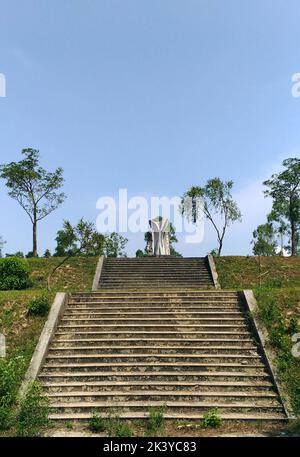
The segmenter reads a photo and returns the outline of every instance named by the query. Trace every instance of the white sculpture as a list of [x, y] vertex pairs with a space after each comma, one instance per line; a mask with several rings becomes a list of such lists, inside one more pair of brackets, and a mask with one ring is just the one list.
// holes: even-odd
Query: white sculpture
[[170, 224], [167, 218], [158, 217], [148, 221], [152, 232], [152, 249], [149, 249], [149, 253], [150, 253], [156, 256], [165, 255], [170, 255], [170, 238], [169, 234], [170, 230]]

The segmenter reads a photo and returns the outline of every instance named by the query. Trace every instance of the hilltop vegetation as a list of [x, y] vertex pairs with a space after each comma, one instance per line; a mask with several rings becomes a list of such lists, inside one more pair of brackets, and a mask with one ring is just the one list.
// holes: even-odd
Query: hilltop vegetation
[[298, 415], [300, 414], [300, 359], [293, 356], [291, 352], [293, 344], [292, 336], [300, 331], [300, 257], [278, 257], [220, 257], [215, 259], [220, 283], [222, 288], [239, 289], [253, 289], [259, 309], [259, 318], [264, 322], [269, 334], [268, 344], [276, 355], [277, 372], [294, 412]]

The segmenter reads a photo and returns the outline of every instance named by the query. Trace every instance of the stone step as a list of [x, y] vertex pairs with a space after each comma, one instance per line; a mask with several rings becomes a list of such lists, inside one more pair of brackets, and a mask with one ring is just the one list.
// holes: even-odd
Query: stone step
[[169, 290], [151, 290], [147, 289], [143, 290], [139, 289], [132, 289], [124, 291], [117, 291], [113, 290], [109, 291], [99, 291], [88, 294], [71, 293], [71, 297], [76, 300], [85, 299], [120, 299], [124, 298], [129, 299], [175, 299], [203, 299], [207, 300], [218, 299], [225, 299], [229, 300], [238, 298], [238, 292], [225, 292], [223, 291], [217, 292], [213, 289], [204, 290], [202, 289], [197, 290], [193, 289], [188, 289], [183, 292], [182, 290], [178, 291]]
[[68, 329], [61, 330], [56, 332], [56, 337], [59, 337], [68, 335], [71, 339], [73, 335], [99, 339], [103, 338], [111, 340], [121, 337], [126, 338], [138, 337], [146, 341], [150, 335], [160, 339], [168, 336], [174, 338], [184, 338], [193, 336], [195, 340], [202, 338], [213, 338], [214, 335], [219, 340], [222, 336], [225, 342], [228, 337], [240, 338], [249, 337], [249, 333], [246, 331], [242, 331], [238, 329], [235, 331], [179, 331], [172, 331], [130, 331], [126, 330], [120, 331], [86, 331], [88, 330], [81, 331], [73, 328], [72, 332]]
[[111, 327], [109, 326], [118, 327], [142, 327], [140, 328], [149, 327], [177, 327], [179, 326], [184, 327], [191, 326], [195, 327], [226, 326], [230, 323], [230, 327], [235, 326], [241, 326], [238, 324], [245, 324], [245, 319], [242, 317], [202, 317], [195, 318], [178, 316], [177, 318], [175, 313], [173, 317], [149, 318], [142, 317], [132, 318], [127, 317], [123, 318], [118, 317], [114, 318], [110, 318], [99, 316], [92, 317], [70, 316], [65, 316], [61, 321], [63, 326], [69, 325], [72, 326], [74, 325], [82, 327], [96, 327], [100, 326]]
[[173, 381], [156, 381], [154, 378], [151, 382], [141, 381], [88, 381], [84, 382], [76, 381], [46, 382], [43, 383], [44, 390], [48, 392], [84, 391], [93, 392], [113, 392], [122, 388], [122, 392], [129, 392], [139, 387], [145, 391], [177, 391], [181, 392], [183, 389], [187, 391], [199, 389], [203, 392], [210, 392], [214, 389], [222, 389], [221, 392], [236, 392], [236, 390], [244, 392], [250, 392], [254, 390], [258, 392], [271, 392], [275, 395], [273, 388], [272, 383], [266, 380], [252, 381], [236, 381], [232, 382], [228, 381]]
[[152, 355], [179, 354], [185, 357], [191, 355], [195, 355], [207, 352], [208, 350], [211, 355], [222, 353], [227, 355], [233, 353], [240, 356], [247, 355], [257, 355], [257, 351], [254, 345], [244, 346], [192, 346], [188, 347], [176, 346], [172, 347], [166, 346], [112, 346], [80, 346], [70, 345], [70, 341], [68, 345], [63, 344], [52, 346], [47, 354], [52, 355], [57, 355], [61, 354], [68, 355], [74, 355], [82, 353], [95, 354], [99, 355], [99, 351], [104, 357], [108, 354], [115, 354], [122, 353], [122, 355], [129, 354], [138, 354], [146, 352]]
[[[222, 413], [222, 420], [226, 422], [250, 422], [257, 421], [279, 422], [286, 422], [287, 418], [282, 413], [263, 413], [253, 412], [249, 413], [243, 412], [237, 413]], [[50, 420], [61, 421], [66, 421], [87, 422], [94, 414], [89, 412], [79, 413], [60, 413], [52, 413], [48, 416]], [[198, 422], [204, 418], [204, 414], [191, 412], [177, 413], [168, 412], [164, 414], [164, 418], [168, 420], [196, 421]], [[124, 412], [119, 412], [118, 417], [123, 420], [128, 420], [147, 419], [149, 415], [149, 412], [137, 411]], [[110, 418], [112, 414], [108, 413], [102, 413], [103, 418]]]
[[201, 370], [205, 371], [209, 368], [213, 371], [217, 372], [225, 369], [229, 372], [237, 369], [245, 374], [252, 373], [260, 373], [264, 371], [264, 366], [260, 363], [250, 362], [250, 361], [245, 364], [241, 362], [226, 362], [222, 363], [204, 362], [166, 362], [137, 362], [132, 365], [132, 363], [122, 362], [105, 362], [82, 362], [68, 363], [56, 360], [52, 361], [47, 359], [47, 361], [44, 365], [43, 369], [44, 373], [48, 373], [52, 371], [63, 371], [65, 374], [74, 371], [85, 371], [96, 372], [113, 370], [116, 375], [118, 371], [130, 372], [140, 374], [141, 372], [162, 371], [170, 370], [176, 373], [179, 371], [183, 374], [185, 369], [192, 371], [196, 371], [197, 375]]
[[151, 305], [160, 306], [172, 306], [177, 305], [184, 306], [215, 306], [236, 305], [240, 307], [240, 303], [237, 298], [225, 297], [214, 298], [204, 297], [178, 297], [174, 298], [162, 297], [119, 297], [115, 298], [111, 297], [106, 297], [76, 298], [70, 297], [68, 303], [76, 305], [80, 305], [84, 304], [109, 306], [113, 305], [117, 307], [125, 305], [128, 306], [153, 306]]
[[123, 308], [124, 306], [129, 308], [132, 307], [138, 307], [147, 309], [155, 306], [157, 308], [165, 309], [176, 307], [185, 309], [191, 307], [200, 309], [204, 307], [211, 308], [220, 308], [228, 306], [234, 306], [239, 309], [243, 309], [239, 306], [238, 300], [228, 300], [224, 301], [220, 300], [205, 300], [191, 299], [185, 301], [181, 299], [165, 300], [164, 299], [158, 300], [149, 300], [147, 299], [143, 301], [138, 299], [130, 300], [124, 299], [119, 301], [115, 300], [101, 300], [97, 299], [91, 300], [84, 299], [80, 300], [74, 300], [70, 299], [68, 306], [93, 306], [106, 307]]
[[55, 354], [51, 353], [46, 358], [47, 364], [55, 364], [59, 363], [63, 364], [68, 363], [77, 363], [79, 364], [91, 362], [92, 363], [97, 362], [101, 364], [109, 362], [119, 364], [125, 361], [132, 364], [152, 362], [163, 364], [167, 363], [172, 364], [183, 361], [193, 364], [196, 362], [207, 363], [207, 364], [211, 362], [223, 364], [239, 363], [245, 365], [249, 363], [257, 363], [262, 360], [259, 355], [221, 354], [199, 354], [195, 355], [187, 354], [138, 354], [86, 354], [82, 353], [74, 354]]
[[145, 339], [137, 338], [124, 338], [116, 340], [112, 340], [107, 338], [97, 339], [99, 338], [83, 338], [79, 339], [73, 337], [73, 334], [68, 338], [63, 336], [57, 337], [51, 342], [54, 349], [57, 345], [66, 344], [78, 345], [87, 344], [91, 347], [99, 345], [99, 346], [109, 344], [112, 349], [117, 349], [120, 343], [130, 344], [133, 348], [140, 344], [153, 345], [149, 347], [154, 347], [159, 344], [164, 344], [164, 347], [171, 348], [180, 343], [180, 347], [185, 348], [189, 348], [192, 344], [198, 343], [202, 345], [206, 348], [211, 346], [211, 344], [217, 344], [223, 347], [227, 345], [234, 348], [237, 344], [242, 347], [248, 346], [249, 344], [254, 345], [253, 341], [249, 338], [240, 339], [240, 338], [213, 339], [207, 338], [202, 339], [188, 338], [184, 339], [180, 338], [149, 338]]
[[191, 411], [195, 410], [199, 413], [204, 413], [212, 409], [217, 408], [218, 412], [221, 416], [226, 412], [237, 413], [253, 411], [262, 412], [273, 412], [282, 413], [282, 407], [277, 401], [273, 404], [268, 401], [258, 403], [258, 400], [246, 402], [228, 402], [212, 401], [213, 399], [209, 401], [186, 401], [159, 401], [155, 400], [151, 401], [120, 401], [114, 402], [97, 401], [87, 402], [89, 401], [71, 402], [49, 402], [50, 413], [54, 409], [56, 413], [60, 411], [66, 413], [87, 411], [99, 413], [112, 410], [120, 412], [129, 412], [133, 410], [142, 412], [152, 407], [164, 407], [173, 411], [174, 412], [179, 412], [183, 410]]
[[151, 319], [155, 318], [161, 320], [161, 318], [165, 319], [170, 316], [171, 318], [179, 316], [179, 318], [189, 318], [192, 316], [193, 319], [202, 318], [214, 318], [218, 317], [225, 318], [239, 318], [242, 314], [238, 311], [197, 311], [195, 312], [171, 310], [173, 311], [151, 311], [145, 312], [125, 311], [109, 311], [105, 312], [97, 311], [92, 310], [92, 311], [77, 310], [71, 309], [73, 310], [67, 310], [64, 314], [64, 318], [71, 318], [75, 317], [84, 318], [88, 318], [90, 319], [96, 317], [96, 318], [100, 317], [105, 320], [106, 319], [112, 319], [119, 318], [123, 320], [125, 318], [139, 319], [143, 317], [145, 319]]
[[102, 275], [113, 273], [111, 274], [122, 273], [139, 274], [142, 272], [155, 274], [159, 274], [159, 273], [163, 275], [167, 274], [174, 274], [174, 275], [182, 273], [201, 274], [211, 275], [209, 269], [204, 265], [167, 265], [162, 264], [153, 266], [149, 265], [134, 265], [136, 266], [128, 265], [115, 265], [109, 266], [105, 265], [102, 271]]
[[108, 383], [113, 382], [139, 382], [143, 381], [144, 383], [149, 382], [152, 384], [154, 382], [178, 382], [193, 381], [197, 382], [201, 381], [210, 383], [215, 381], [222, 382], [253, 382], [270, 381], [269, 375], [265, 372], [261, 370], [252, 372], [236, 371], [214, 371], [210, 370], [196, 371], [184, 371], [180, 372], [163, 370], [165, 371], [132, 372], [130, 371], [73, 371], [69, 372], [57, 371], [52, 370], [48, 372], [43, 371], [39, 375], [39, 379], [43, 382], [66, 382], [78, 381], [86, 383], [91, 381], [96, 382], [104, 382]]
[[222, 331], [225, 330], [243, 330], [247, 328], [245, 323], [231, 324], [205, 324], [207, 323], [199, 324], [176, 323], [166, 324], [149, 323], [129, 324], [120, 324], [118, 321], [114, 324], [91, 324], [93, 323], [85, 324], [76, 324], [72, 323], [68, 324], [64, 323], [59, 326], [59, 330], [72, 329], [85, 329], [88, 331], [94, 329], [101, 329], [114, 332], [116, 330], [125, 330], [131, 332], [131, 329], [148, 329], [172, 331], [176, 328], [177, 330], [182, 329], [209, 329]]
[[46, 391], [47, 396], [51, 401], [56, 403], [75, 402], [89, 402], [87, 403], [102, 401], [115, 403], [131, 401], [133, 402], [148, 401], [169, 401], [192, 402], [219, 401], [227, 404], [237, 402], [241, 403], [245, 402], [254, 401], [256, 406], [269, 406], [278, 407], [277, 395], [273, 392], [269, 391], [237, 391], [233, 392], [215, 391], [208, 391], [204, 392], [198, 391], [185, 391], [187, 390], [175, 391], [139, 390], [126, 392], [122, 391], [81, 391], [50, 392]]

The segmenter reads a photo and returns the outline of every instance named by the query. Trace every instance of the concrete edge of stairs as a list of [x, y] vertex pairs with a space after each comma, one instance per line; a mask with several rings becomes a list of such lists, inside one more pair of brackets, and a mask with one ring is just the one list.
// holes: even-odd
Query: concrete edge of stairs
[[43, 365], [45, 359], [47, 355], [49, 347], [51, 343], [57, 328], [60, 322], [68, 301], [69, 294], [61, 292], [57, 292], [49, 312], [48, 317], [41, 332], [39, 339], [31, 359], [23, 381], [19, 390], [19, 397], [23, 398], [27, 391], [29, 384], [37, 378]]
[[99, 284], [102, 270], [104, 262], [104, 256], [100, 256], [98, 261], [97, 264], [93, 280], [92, 287], [92, 291], [97, 291], [98, 289]]
[[207, 257], [207, 262], [212, 278], [215, 288], [216, 289], [221, 289], [221, 287], [218, 280], [218, 275], [216, 267], [213, 256], [210, 253]]
[[243, 297], [246, 310], [249, 316], [249, 324], [254, 335], [259, 344], [261, 350], [261, 354], [268, 371], [281, 403], [285, 413], [288, 419], [294, 419], [295, 417], [291, 407], [284, 394], [278, 378], [276, 374], [276, 369], [275, 356], [271, 350], [266, 345], [268, 338], [268, 332], [266, 328], [261, 320], [257, 318], [257, 315], [259, 310], [254, 294], [252, 290], [242, 290]]

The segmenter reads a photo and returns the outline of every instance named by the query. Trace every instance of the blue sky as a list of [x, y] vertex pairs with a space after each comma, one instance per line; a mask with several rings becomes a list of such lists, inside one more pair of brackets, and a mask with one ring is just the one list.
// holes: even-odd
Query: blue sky
[[[107, 0], [0, 0], [0, 72], [6, 76], [7, 96], [0, 99], [0, 163], [19, 159], [22, 147], [33, 147], [40, 150], [43, 164], [50, 169], [61, 165], [65, 171], [65, 192], [69, 197], [62, 207], [42, 222], [39, 229], [39, 252], [55, 246], [54, 238], [65, 217], [75, 222], [82, 216], [95, 222], [97, 216], [96, 201], [101, 196], [117, 194], [119, 188], [127, 188], [130, 195], [180, 195], [192, 185], [202, 184], [210, 177], [218, 176], [235, 181], [234, 192], [243, 213], [243, 223], [232, 227], [225, 241], [224, 254], [247, 254], [251, 252], [250, 240], [253, 229], [265, 219], [271, 203], [263, 199], [261, 181], [280, 168], [283, 158], [300, 155], [300, 100], [291, 96], [291, 76], [300, 71], [300, 0]], [[31, 249], [31, 229], [29, 220], [18, 204], [8, 198], [2, 181], [0, 187], [0, 233], [7, 242], [5, 250], [9, 252], [20, 250], [26, 252]], [[216, 245], [213, 232], [206, 226], [204, 242], [199, 245], [186, 245], [181, 236], [178, 250], [186, 255], [204, 255]], [[130, 255], [143, 246], [143, 236], [128, 234]]]

